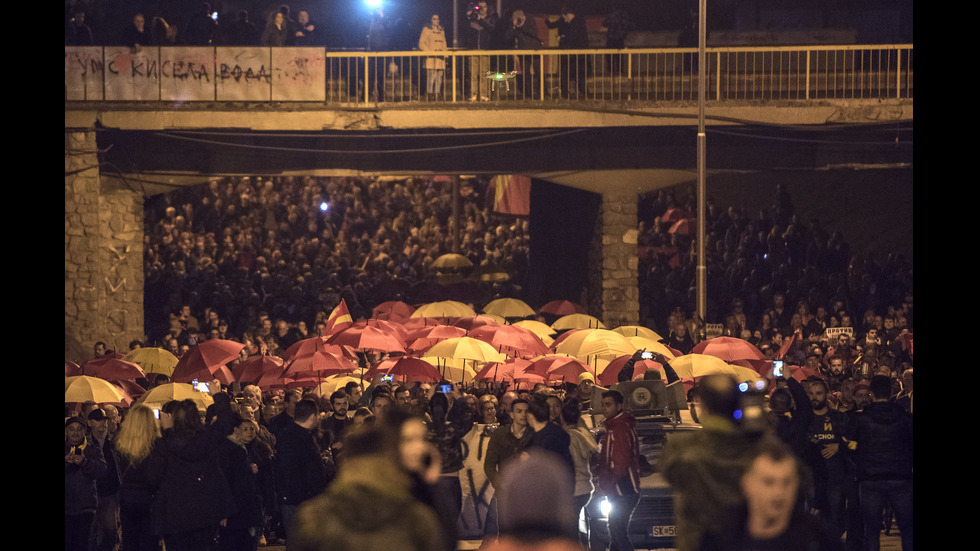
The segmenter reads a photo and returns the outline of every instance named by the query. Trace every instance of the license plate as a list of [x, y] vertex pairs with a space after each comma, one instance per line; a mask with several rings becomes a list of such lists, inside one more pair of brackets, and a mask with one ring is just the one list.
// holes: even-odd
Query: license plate
[[652, 526], [650, 530], [650, 537], [676, 537], [676, 526], [670, 525], [662, 525], [660, 526]]

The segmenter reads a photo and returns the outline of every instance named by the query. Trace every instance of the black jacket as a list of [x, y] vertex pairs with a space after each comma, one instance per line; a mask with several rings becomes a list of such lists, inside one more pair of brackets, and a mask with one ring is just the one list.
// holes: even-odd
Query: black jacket
[[913, 468], [912, 449], [913, 431], [912, 416], [893, 402], [873, 402], [854, 415], [848, 431], [849, 439], [855, 447], [853, 456], [856, 466], [858, 480], [894, 480], [911, 479]]
[[152, 506], [152, 527], [155, 534], [162, 536], [211, 527], [217, 528], [220, 521], [236, 512], [230, 487], [219, 465], [217, 452], [220, 441], [224, 437], [211, 430], [203, 429], [195, 432], [167, 430], [156, 444], [150, 455], [145, 461], [146, 475], [156, 492]]
[[282, 428], [277, 436], [276, 453], [274, 457], [274, 470], [278, 499], [281, 504], [298, 505], [304, 501], [317, 495], [325, 489], [329, 481], [327, 467], [322, 457], [320, 448], [312, 431], [292, 422]]

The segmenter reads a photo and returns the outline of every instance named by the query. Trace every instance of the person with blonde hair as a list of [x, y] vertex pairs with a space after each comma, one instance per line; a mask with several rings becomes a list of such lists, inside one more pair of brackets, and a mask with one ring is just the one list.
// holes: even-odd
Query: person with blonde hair
[[121, 481], [119, 491], [119, 503], [122, 544], [121, 551], [144, 551], [159, 548], [158, 538], [153, 535], [150, 524], [150, 508], [153, 497], [153, 492], [145, 474], [144, 461], [150, 454], [160, 436], [160, 428], [154, 412], [150, 407], [142, 404], [136, 404], [130, 410], [121, 424], [115, 442], [115, 447], [118, 454]]

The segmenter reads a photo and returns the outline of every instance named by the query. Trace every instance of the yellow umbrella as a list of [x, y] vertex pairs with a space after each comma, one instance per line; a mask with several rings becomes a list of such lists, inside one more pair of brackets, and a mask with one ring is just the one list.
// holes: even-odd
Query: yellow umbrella
[[419, 358], [431, 364], [442, 373], [445, 380], [450, 381], [458, 381], [473, 380], [477, 373], [473, 366], [473, 362], [469, 362], [464, 359], [459, 359], [431, 356], [426, 356]]
[[122, 359], [139, 365], [146, 374], [156, 373], [171, 376], [178, 361], [177, 357], [166, 349], [155, 347], [143, 347], [131, 351], [124, 355]]
[[733, 366], [716, 357], [702, 354], [687, 354], [675, 358], [670, 361], [671, 366], [680, 378], [691, 377], [700, 377], [711, 374], [720, 373], [728, 374], [735, 376], [736, 372]]
[[629, 342], [625, 336], [607, 329], [585, 329], [573, 333], [559, 342], [555, 352], [568, 354], [587, 361], [591, 364], [593, 358], [600, 358], [608, 360], [614, 359], [624, 355], [632, 355], [637, 349]]
[[197, 405], [199, 410], [205, 410], [209, 405], [213, 404], [213, 398], [209, 393], [196, 390], [191, 383], [168, 383], [154, 387], [140, 397], [135, 403], [144, 404], [152, 408], [160, 408], [164, 404], [173, 400], [177, 400], [192, 399]]
[[455, 269], [468, 268], [473, 266], [473, 264], [466, 256], [455, 253], [447, 253], [436, 258], [430, 266], [435, 269], [439, 269], [443, 270], [450, 269]]
[[365, 368], [358, 368], [358, 372], [351, 374], [337, 374], [326, 377], [318, 386], [314, 388], [314, 392], [319, 396], [325, 396], [329, 397], [333, 392], [339, 389], [343, 389], [349, 382], [354, 382], [362, 385], [362, 389], [365, 390], [371, 385], [371, 381], [362, 377], [363, 373], [368, 370]]
[[531, 330], [534, 333], [543, 339], [548, 337], [554, 340], [554, 337], [558, 332], [550, 326], [542, 322], [535, 320], [522, 320], [511, 324], [516, 326]]
[[605, 325], [596, 317], [586, 314], [569, 314], [559, 318], [550, 326], [556, 330], [576, 329], [585, 328], [591, 328], [606, 329]]
[[412, 318], [441, 317], [460, 317], [475, 316], [476, 312], [469, 306], [464, 303], [457, 301], [447, 300], [430, 303], [420, 306], [411, 316]]
[[491, 301], [484, 307], [483, 312], [489, 315], [496, 315], [505, 318], [523, 318], [535, 315], [537, 313], [529, 305], [520, 299], [512, 298], [502, 298]]
[[88, 376], [65, 377], [65, 403], [71, 403], [91, 401], [98, 403], [118, 403], [124, 400], [123, 394], [111, 383], [104, 379]]
[[654, 331], [646, 327], [635, 325], [629, 325], [625, 326], [621, 326], [611, 329], [614, 331], [628, 337], [642, 337], [654, 341], [659, 341], [663, 338]]
[[754, 382], [765, 379], [757, 372], [750, 368], [733, 364], [729, 364], [734, 370], [737, 382]]
[[673, 359], [675, 356], [674, 351], [670, 350], [667, 346], [658, 341], [639, 336], [633, 336], [631, 337], [627, 337], [628, 342], [637, 350], [642, 349], [647, 351], [660, 353], [669, 359]]
[[432, 357], [447, 358], [486, 362], [506, 361], [507, 357], [496, 350], [493, 346], [482, 340], [464, 336], [447, 339], [436, 344], [426, 351], [426, 356]]

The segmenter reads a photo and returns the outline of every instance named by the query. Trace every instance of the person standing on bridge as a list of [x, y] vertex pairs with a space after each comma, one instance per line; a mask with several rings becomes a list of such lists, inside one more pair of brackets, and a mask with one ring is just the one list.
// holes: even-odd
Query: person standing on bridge
[[[485, 50], [490, 48], [492, 35], [495, 31], [498, 20], [497, 14], [493, 12], [486, 1], [480, 1], [470, 7], [466, 13], [468, 24], [466, 28], [466, 48], [473, 50]], [[486, 77], [486, 73], [490, 71], [490, 57], [482, 55], [471, 55], [469, 61], [470, 101], [489, 101], [489, 81]]]
[[[445, 32], [440, 23], [440, 18], [439, 14], [433, 14], [428, 24], [423, 27], [419, 40], [418, 47], [420, 51], [447, 51], [447, 46]], [[442, 88], [445, 72], [446, 60], [445, 56], [431, 56], [425, 58], [426, 86], [427, 100], [435, 100], [442, 92]]]

